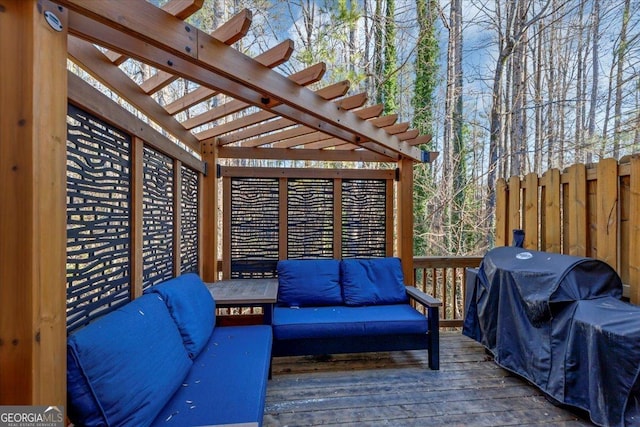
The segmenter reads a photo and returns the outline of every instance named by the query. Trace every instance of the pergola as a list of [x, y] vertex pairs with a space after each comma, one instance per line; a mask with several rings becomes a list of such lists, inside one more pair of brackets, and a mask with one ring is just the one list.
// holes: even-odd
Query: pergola
[[[65, 295], [67, 123], [66, 119], [68, 103], [79, 106], [99, 116], [118, 121], [134, 138], [132, 166], [135, 183], [141, 181], [141, 140], [200, 173], [200, 271], [205, 281], [218, 280], [216, 224], [218, 220], [216, 163], [223, 158], [397, 163], [395, 254], [402, 259], [406, 278], [413, 275], [413, 163], [431, 161], [437, 153], [422, 152], [417, 146], [428, 142], [431, 137], [410, 129], [408, 123], [396, 123], [397, 115], [382, 115], [382, 105], [365, 106], [365, 94], [347, 95], [348, 81], [310, 89], [306, 87], [321, 80], [327, 66], [320, 63], [286, 77], [273, 69], [288, 60], [293, 50], [292, 41], [285, 41], [252, 58], [231, 47], [247, 33], [252, 15], [245, 9], [209, 34], [183, 21], [200, 8], [204, 0], [171, 0], [160, 8], [141, 0], [84, 1], [80, 0], [0, 0], [0, 205], [0, 299], [2, 303], [0, 318], [0, 404], [64, 405], [66, 369]], [[144, 123], [124, 117], [120, 109], [67, 68], [68, 58], [113, 91], [162, 129], [160, 134]], [[132, 228], [132, 297], [142, 293], [141, 229]], [[177, 79], [192, 81], [198, 88], [163, 106], [153, 95]], [[156, 69], [156, 74], [137, 84], [119, 66], [130, 57]], [[217, 107], [179, 122], [180, 112], [218, 96]], [[142, 214], [141, 186], [132, 185], [133, 218]], [[233, 115], [248, 108], [250, 112], [232, 120]]]

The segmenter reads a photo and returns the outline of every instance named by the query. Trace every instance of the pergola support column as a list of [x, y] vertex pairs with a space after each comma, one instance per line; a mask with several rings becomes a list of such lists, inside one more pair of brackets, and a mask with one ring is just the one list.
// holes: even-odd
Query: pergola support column
[[398, 256], [402, 262], [403, 272], [406, 284], [413, 284], [413, 242], [414, 238], [413, 231], [414, 220], [413, 215], [413, 186], [414, 182], [413, 169], [414, 163], [412, 159], [404, 158], [398, 161], [399, 173], [397, 196], [397, 220], [396, 245]]
[[217, 159], [218, 159], [217, 148], [217, 140], [210, 140], [201, 144], [201, 153], [202, 159], [207, 165], [207, 173], [203, 176], [200, 191], [201, 208], [200, 211], [200, 235], [202, 236], [200, 261], [202, 278], [206, 282], [218, 281], [217, 249], [218, 243], [217, 231], [218, 217], [218, 196]]
[[[0, 275], [0, 367], [0, 405], [66, 405], [66, 281], [65, 277], [66, 249], [66, 123], [67, 101], [67, 10], [45, 0], [0, 0], [0, 138]], [[50, 15], [48, 24], [44, 14]]]

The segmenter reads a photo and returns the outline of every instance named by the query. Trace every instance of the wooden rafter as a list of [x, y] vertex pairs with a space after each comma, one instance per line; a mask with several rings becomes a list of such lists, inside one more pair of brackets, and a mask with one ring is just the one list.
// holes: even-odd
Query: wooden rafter
[[[205, 86], [202, 86], [169, 104], [165, 107], [168, 113], [174, 115], [210, 98], [220, 93], [220, 92]], [[292, 40], [285, 40], [277, 45], [254, 58], [259, 63], [269, 68], [274, 68], [282, 64], [288, 60], [293, 52], [294, 44]]]
[[[202, 132], [196, 135], [204, 141], [232, 132], [270, 120], [278, 123], [270, 123], [263, 128], [261, 133], [266, 133], [272, 131], [279, 130], [296, 125], [294, 121], [282, 118], [277, 118], [277, 115], [268, 111], [260, 111], [224, 124], [223, 124]], [[347, 91], [349, 87], [349, 81], [342, 81], [326, 87], [316, 90], [317, 94], [328, 100], [334, 99], [344, 95]], [[219, 139], [217, 143], [222, 146], [225, 143]]]
[[415, 146], [424, 144], [428, 144], [432, 140], [432, 136], [430, 135], [422, 135], [408, 141], [406, 141], [410, 144]]
[[[249, 107], [251, 105], [238, 100], [232, 100], [199, 115], [187, 120], [182, 123], [187, 129], [191, 129], [221, 118], [228, 115], [233, 114]], [[302, 86], [306, 86], [314, 83], [320, 81], [326, 70], [325, 63], [319, 63], [293, 74], [289, 76], [291, 80]]]
[[[150, 4], [142, 2], [132, 5], [129, 1], [117, 0], [106, 2], [84, 2], [80, 0], [60, 0], [61, 4], [70, 8], [70, 32], [88, 40], [102, 43], [107, 47], [135, 57], [155, 67], [180, 76], [215, 90], [219, 90], [245, 102], [258, 106], [345, 141], [364, 146], [371, 150], [396, 158], [403, 157], [423, 161], [422, 152], [372, 124], [361, 120], [354, 114], [333, 108], [314, 93], [303, 89], [283, 76], [264, 67], [248, 57]], [[239, 68], [246, 71], [238, 74]]]
[[[278, 133], [273, 133], [243, 142], [242, 145], [248, 147], [255, 147], [265, 145], [277, 141], [281, 141], [315, 132], [316, 130], [300, 125], [294, 127]], [[340, 108], [346, 108], [351, 109], [358, 105], [362, 105], [366, 100], [366, 95], [361, 94], [351, 96], [333, 102]], [[253, 137], [257, 137], [268, 132], [261, 132], [259, 133], [255, 130], [248, 131], [243, 134], [236, 134], [231, 137], [219, 139], [219, 144], [222, 145], [236, 142]], [[270, 131], [280, 130], [290, 126], [295, 123], [289, 120], [283, 119], [279, 119], [280, 126], [272, 126]], [[265, 130], [263, 129], [256, 129], [259, 131]]]
[[174, 118], [166, 113], [160, 105], [142, 91], [143, 90], [119, 68], [112, 63], [106, 56], [90, 43], [69, 35], [68, 42], [68, 52], [73, 61], [80, 65], [96, 79], [107, 86], [173, 135], [194, 150], [199, 150], [199, 141]]
[[[219, 139], [219, 145], [223, 145], [237, 142], [270, 132], [276, 131], [295, 124], [295, 122], [285, 119], [280, 119], [269, 126], [265, 126], [248, 129]], [[311, 133], [317, 132], [316, 130], [303, 126], [297, 126], [296, 128], [280, 133], [265, 136], [261, 139], [253, 141], [247, 141], [244, 145], [248, 147], [264, 145], [274, 141], [282, 141], [289, 138], [298, 137]], [[339, 109], [350, 110], [362, 106], [367, 100], [366, 94], [357, 94], [333, 102]]]
[[[359, 146], [342, 141], [335, 138], [326, 138], [307, 145], [305, 148], [316, 149], [322, 149], [333, 148], [339, 150], [353, 150], [360, 149]], [[387, 126], [383, 126], [385, 130], [397, 136], [402, 141], [409, 140], [414, 133], [418, 131], [411, 131], [405, 132], [409, 125], [409, 123], [401, 123]]]

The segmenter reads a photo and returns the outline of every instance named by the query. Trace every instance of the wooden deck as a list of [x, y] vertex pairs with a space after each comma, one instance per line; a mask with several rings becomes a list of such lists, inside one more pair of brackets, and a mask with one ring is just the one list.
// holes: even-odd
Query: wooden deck
[[486, 355], [482, 346], [456, 332], [441, 333], [441, 371], [428, 370], [426, 352], [420, 351], [350, 355], [338, 355], [324, 358], [310, 357], [275, 358], [273, 368], [273, 377], [268, 386], [264, 426], [292, 426], [339, 425], [376, 426], [380, 425], [401, 426], [493, 426], [503, 425], [588, 426], [594, 425], [582, 415], [557, 407], [550, 403], [538, 389], [519, 378], [500, 368]]

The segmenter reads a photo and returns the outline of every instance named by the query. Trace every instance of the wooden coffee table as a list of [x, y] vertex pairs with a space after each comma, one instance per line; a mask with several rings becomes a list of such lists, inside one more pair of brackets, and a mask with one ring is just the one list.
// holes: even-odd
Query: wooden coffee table
[[213, 297], [217, 307], [221, 308], [242, 307], [261, 307], [264, 312], [264, 324], [271, 324], [273, 312], [273, 306], [277, 302], [278, 286], [278, 279], [230, 279], [206, 284]]

